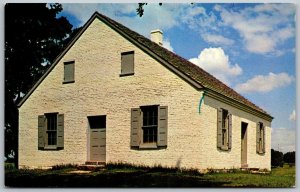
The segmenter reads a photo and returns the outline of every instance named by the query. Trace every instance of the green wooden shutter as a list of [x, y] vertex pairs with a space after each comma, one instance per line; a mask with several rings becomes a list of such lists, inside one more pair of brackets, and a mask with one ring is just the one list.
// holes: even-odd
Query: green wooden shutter
[[45, 145], [45, 141], [46, 137], [45, 139], [46, 127], [46, 117], [43, 115], [39, 115], [38, 118], [38, 149], [44, 149]]
[[141, 121], [141, 112], [140, 108], [132, 108], [131, 111], [131, 142], [130, 142], [132, 147], [138, 147], [140, 144], [140, 139]]
[[158, 133], [157, 146], [167, 146], [167, 135], [168, 117], [168, 107], [166, 106], [160, 106], [158, 112], [159, 116], [158, 117]]
[[75, 66], [75, 61], [71, 61], [69, 62], [65, 62], [64, 65], [64, 82], [74, 82], [75, 78], [74, 80]]
[[57, 117], [57, 148], [64, 148], [64, 114], [58, 114]]
[[262, 137], [263, 141], [263, 146], [262, 151], [264, 154], [266, 150], [265, 148], [266, 146], [265, 145], [265, 141], [266, 135], [265, 137], [266, 133], [265, 135], [266, 129], [265, 125], [264, 127], [263, 125], [263, 139]]
[[133, 74], [134, 72], [134, 52], [132, 51], [130, 52], [122, 53], [121, 56], [121, 74]]
[[229, 118], [228, 121], [229, 119], [228, 132], [228, 149], [231, 149], [232, 145], [232, 114], [230, 113], [228, 117]]
[[223, 120], [222, 115], [223, 115], [222, 110], [221, 108], [218, 108], [217, 113], [217, 147], [220, 148], [222, 147], [222, 118]]
[[256, 152], [259, 153], [260, 153], [259, 141], [260, 137], [260, 124], [258, 121], [256, 129]]

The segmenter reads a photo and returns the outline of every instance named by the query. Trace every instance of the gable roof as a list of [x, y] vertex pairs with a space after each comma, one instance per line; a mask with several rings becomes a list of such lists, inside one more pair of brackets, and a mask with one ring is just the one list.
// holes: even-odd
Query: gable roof
[[203, 89], [209, 92], [209, 95], [218, 95], [217, 97], [225, 96], [225, 98], [231, 100], [230, 104], [231, 102], [237, 102], [245, 107], [249, 110], [261, 115], [270, 120], [274, 118], [268, 114], [268, 113], [226, 85], [210, 74], [194, 64], [174, 53], [153, 42], [147, 38], [135, 32], [121, 24], [103, 15], [96, 11], [89, 20], [72, 40], [63, 52], [56, 58], [54, 62], [36, 84], [32, 88], [20, 102], [18, 105], [19, 108], [27, 99], [36, 88], [46, 77], [59, 61], [72, 46], [81, 35], [96, 18], [97, 18], [106, 24], [111, 28], [146, 52], [174, 72], [197, 88], [199, 89]]

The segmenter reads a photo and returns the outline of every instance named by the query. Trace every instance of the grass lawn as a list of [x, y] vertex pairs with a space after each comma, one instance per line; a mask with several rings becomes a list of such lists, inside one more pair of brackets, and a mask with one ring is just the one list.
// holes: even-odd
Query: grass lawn
[[6, 169], [5, 174], [5, 185], [8, 187], [111, 187], [115, 188], [126, 187], [293, 187], [295, 184], [295, 167], [286, 166], [272, 169], [271, 173], [265, 174], [253, 174], [236, 170], [231, 173], [211, 173], [201, 174], [194, 170], [187, 170], [183, 171], [173, 168], [166, 169], [159, 167], [154, 168], [144, 167], [135, 167], [128, 165], [109, 165], [105, 168], [107, 169], [90, 171], [78, 171], [76, 167], [72, 166], [67, 166], [57, 167], [51, 170], [26, 170]]
[[295, 186], [295, 167], [289, 167], [288, 165], [284, 165], [284, 167], [273, 168], [270, 174], [254, 174], [242, 172], [230, 173], [205, 174], [203, 178], [209, 179], [220, 182], [224, 182], [223, 188], [224, 187], [291, 187]]

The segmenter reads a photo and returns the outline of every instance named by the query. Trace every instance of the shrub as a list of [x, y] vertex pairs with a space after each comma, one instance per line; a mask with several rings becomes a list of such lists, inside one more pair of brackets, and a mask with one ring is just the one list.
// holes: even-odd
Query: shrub
[[5, 170], [12, 170], [16, 169], [15, 164], [13, 163], [5, 163]]

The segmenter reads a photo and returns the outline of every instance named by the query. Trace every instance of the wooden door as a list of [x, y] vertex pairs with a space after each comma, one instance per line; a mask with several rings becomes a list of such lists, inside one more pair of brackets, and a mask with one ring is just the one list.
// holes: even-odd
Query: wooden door
[[106, 116], [91, 116], [93, 117], [88, 117], [89, 121], [90, 129], [90, 161], [105, 162], [106, 162]]
[[243, 167], [247, 167], [247, 128], [248, 124], [243, 122], [242, 121], [241, 128], [241, 166]]

